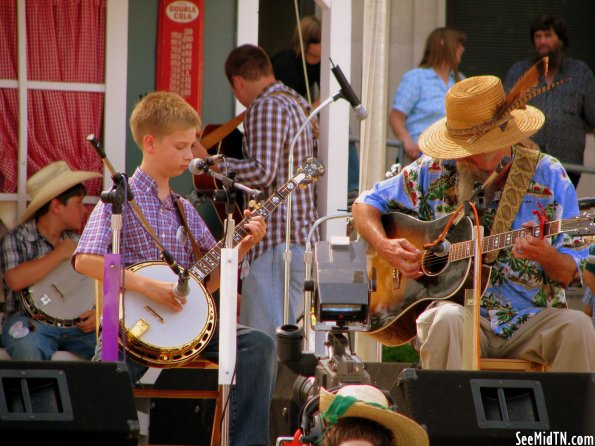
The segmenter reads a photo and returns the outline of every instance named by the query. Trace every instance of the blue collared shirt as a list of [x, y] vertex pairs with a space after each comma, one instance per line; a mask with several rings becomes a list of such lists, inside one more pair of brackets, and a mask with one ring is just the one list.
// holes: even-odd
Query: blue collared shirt
[[445, 97], [447, 92], [455, 83], [454, 72], [450, 72], [446, 85], [442, 78], [431, 68], [415, 68], [405, 73], [396, 91], [393, 103], [393, 109], [401, 112], [406, 115], [405, 125], [413, 141], [417, 143], [419, 137], [424, 130], [432, 124], [445, 116]]

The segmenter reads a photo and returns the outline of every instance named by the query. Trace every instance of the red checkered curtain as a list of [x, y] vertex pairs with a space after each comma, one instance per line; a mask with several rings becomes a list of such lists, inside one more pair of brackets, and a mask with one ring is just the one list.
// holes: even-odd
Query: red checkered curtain
[[[26, 0], [27, 56], [28, 81], [104, 84], [105, 35], [106, 9], [105, 0]], [[103, 115], [104, 93], [96, 93], [29, 89], [28, 94], [28, 151], [27, 168], [29, 176], [53, 161], [64, 160], [75, 170], [102, 171], [102, 162], [85, 139], [89, 133], [101, 134]], [[14, 192], [17, 183], [11, 184], [9, 180], [16, 177], [16, 138], [11, 136], [6, 138], [11, 145], [8, 150], [12, 157], [12, 166], [2, 163], [2, 172], [7, 180], [3, 192]], [[10, 117], [17, 117], [16, 104], [9, 93], [3, 103]], [[98, 195], [101, 187], [101, 178], [88, 183], [90, 195]], [[4, 56], [16, 60], [16, 26], [13, 26], [15, 37], [14, 48], [8, 48], [14, 53]], [[17, 119], [12, 122], [16, 135]]]
[[[0, 88], [0, 192], [15, 192], [17, 183], [17, 143], [18, 121], [18, 106], [17, 102], [18, 94], [16, 89]], [[17, 13], [16, 0], [12, 1], [0, 1], [0, 79], [17, 80]]]

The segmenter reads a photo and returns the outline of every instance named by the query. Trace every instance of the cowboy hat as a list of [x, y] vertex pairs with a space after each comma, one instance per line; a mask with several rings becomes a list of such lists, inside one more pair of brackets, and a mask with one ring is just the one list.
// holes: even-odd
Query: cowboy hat
[[56, 161], [44, 167], [29, 178], [26, 184], [26, 190], [32, 200], [18, 220], [18, 225], [29, 219], [44, 205], [56, 197], [70, 188], [89, 179], [94, 178], [101, 177], [101, 173], [86, 171], [72, 171], [65, 161]]
[[518, 143], [536, 133], [543, 125], [545, 118], [542, 112], [536, 108], [528, 105], [520, 109], [514, 109], [508, 113], [497, 115], [505, 101], [506, 96], [500, 79], [494, 76], [478, 76], [468, 78], [457, 83], [448, 91], [445, 99], [446, 117], [434, 123], [421, 134], [418, 144], [423, 153], [434, 158], [445, 159], [455, 159], [487, 153]]
[[340, 388], [336, 393], [330, 393], [322, 387], [320, 393], [319, 410], [327, 424], [334, 424], [338, 418], [347, 417], [356, 417], [371, 420], [383, 426], [393, 433], [397, 446], [426, 446], [430, 444], [426, 431], [417, 423], [411, 419], [390, 409], [388, 401], [383, 392], [374, 386], [357, 384], [359, 385], [347, 385]]
[[17, 203], [13, 202], [3, 201], [5, 202], [0, 202], [0, 220], [9, 231], [13, 229], [16, 225]]

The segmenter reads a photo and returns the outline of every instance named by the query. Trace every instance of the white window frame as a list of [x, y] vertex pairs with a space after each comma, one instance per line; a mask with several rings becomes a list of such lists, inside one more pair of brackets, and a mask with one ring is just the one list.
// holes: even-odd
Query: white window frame
[[[21, 215], [27, 205], [26, 183], [27, 179], [28, 133], [27, 119], [28, 113], [27, 95], [29, 90], [50, 90], [104, 93], [104, 101], [103, 144], [107, 157], [116, 170], [121, 172], [125, 172], [126, 107], [127, 71], [128, 0], [106, 0], [105, 84], [45, 82], [27, 80], [26, 36], [26, 0], [17, 0], [17, 32], [18, 46], [17, 50], [18, 66], [17, 80], [0, 79], [0, 89], [18, 89], [18, 118], [19, 122], [18, 139], [18, 180], [16, 193], [0, 193], [0, 202], [17, 202], [17, 215]], [[110, 180], [111, 172], [104, 172], [104, 186]], [[86, 197], [85, 202], [94, 203], [98, 202], [98, 197]]]

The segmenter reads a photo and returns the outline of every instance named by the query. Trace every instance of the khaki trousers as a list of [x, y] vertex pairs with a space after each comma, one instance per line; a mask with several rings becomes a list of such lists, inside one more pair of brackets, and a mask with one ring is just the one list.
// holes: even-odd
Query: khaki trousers
[[[545, 308], [537, 314], [532, 316], [508, 340], [496, 335], [492, 331], [488, 320], [482, 317], [480, 334], [481, 356], [492, 358], [517, 358], [545, 364], [547, 370], [557, 372], [595, 372], [595, 330], [589, 317], [579, 311], [568, 309]], [[452, 302], [437, 302], [419, 316], [417, 320], [418, 345], [423, 369], [462, 370], [463, 331], [464, 307]]]

